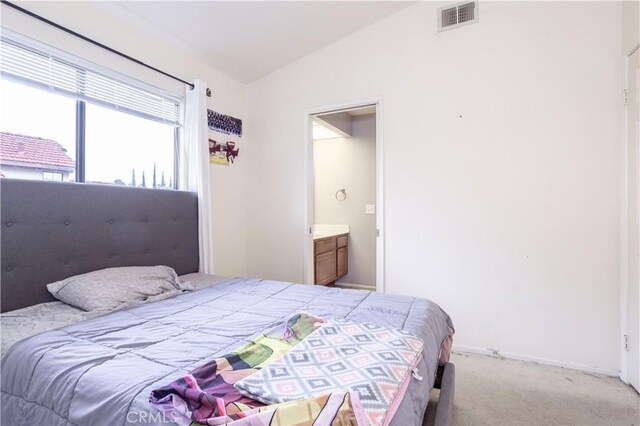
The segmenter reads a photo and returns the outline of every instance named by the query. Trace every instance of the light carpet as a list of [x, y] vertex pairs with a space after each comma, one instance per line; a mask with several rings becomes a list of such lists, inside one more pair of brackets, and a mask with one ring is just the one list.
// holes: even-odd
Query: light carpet
[[[617, 378], [532, 363], [478, 355], [454, 353], [451, 360], [456, 365], [456, 383], [452, 424], [457, 425], [640, 425], [640, 397], [636, 391]], [[424, 425], [433, 425], [439, 391], [435, 390], [431, 396]]]

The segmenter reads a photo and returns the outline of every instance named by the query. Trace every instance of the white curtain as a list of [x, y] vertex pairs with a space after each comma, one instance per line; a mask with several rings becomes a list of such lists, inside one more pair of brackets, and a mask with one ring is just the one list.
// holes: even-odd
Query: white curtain
[[198, 193], [200, 273], [214, 274], [213, 257], [212, 220], [210, 183], [210, 168], [209, 161], [207, 111], [206, 98], [206, 84], [200, 80], [195, 80], [193, 89], [186, 85], [186, 100], [184, 110], [184, 122], [180, 146], [180, 164], [179, 189]]

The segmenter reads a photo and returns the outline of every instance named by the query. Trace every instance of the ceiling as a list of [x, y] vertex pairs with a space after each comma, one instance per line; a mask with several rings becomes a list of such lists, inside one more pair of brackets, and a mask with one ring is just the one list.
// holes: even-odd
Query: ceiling
[[330, 116], [336, 114], [346, 113], [353, 117], [358, 116], [372, 114], [376, 113], [376, 105], [366, 105], [368, 106], [357, 107], [351, 108], [341, 109], [330, 111], [323, 113], [316, 114], [317, 117], [321, 117]]
[[136, 22], [154, 27], [156, 34], [162, 33], [167, 36], [174, 45], [178, 44], [211, 66], [244, 83], [249, 83], [340, 39], [413, 3], [402, 1], [287, 1], [269, 2], [247, 1], [209, 1], [205, 2], [189, 1], [124, 1], [110, 4], [136, 17]]
[[376, 113], [376, 108], [375, 104], [370, 106], [356, 108], [346, 111], [348, 113], [352, 116], [358, 116], [372, 114]]

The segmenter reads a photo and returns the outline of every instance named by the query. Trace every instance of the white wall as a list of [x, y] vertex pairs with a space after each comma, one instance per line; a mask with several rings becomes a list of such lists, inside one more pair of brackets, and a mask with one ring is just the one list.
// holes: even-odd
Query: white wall
[[[22, 6], [188, 80], [199, 78], [208, 82], [214, 93], [209, 107], [245, 119], [250, 145], [244, 136], [239, 159], [233, 166], [212, 168], [217, 273], [302, 281], [305, 232], [303, 166], [303, 110], [379, 96], [384, 104], [385, 176], [386, 288], [389, 292], [427, 297], [441, 304], [451, 315], [457, 328], [455, 341], [458, 348], [495, 349], [503, 353], [607, 372], [619, 370], [619, 242], [621, 146], [621, 3], [575, 2], [480, 2], [480, 23], [440, 34], [435, 31], [437, 3], [418, 3], [249, 85], [245, 104], [244, 86], [156, 37], [145, 25], [115, 13], [108, 4], [93, 2], [26, 2]], [[182, 86], [2, 6], [2, 26], [180, 94]]]
[[306, 235], [303, 165], [303, 110], [379, 96], [383, 102], [386, 256], [386, 291], [430, 298], [450, 313], [457, 328], [454, 344], [459, 348], [496, 351], [509, 355], [615, 374], [620, 368], [619, 275], [620, 239], [621, 101], [621, 3], [573, 2], [480, 2], [480, 23], [438, 34], [436, 30], [436, 3], [418, 3], [251, 84], [247, 89], [251, 146], [247, 160], [247, 192], [251, 210], [248, 220], [248, 274], [276, 279], [303, 281], [304, 240]]
[[636, 46], [640, 43], [640, 1], [622, 1], [622, 52], [626, 55]]
[[[348, 253], [348, 273], [338, 281], [345, 283], [374, 286], [376, 282], [376, 215], [365, 215], [365, 204], [376, 204], [376, 128], [375, 113], [355, 117], [349, 120], [352, 136], [348, 138], [337, 138], [318, 140], [313, 142], [314, 176], [314, 218], [316, 224], [346, 224], [350, 226]], [[336, 201], [335, 192], [342, 188], [346, 189], [347, 197], [343, 202]]]
[[[51, 172], [51, 169], [44, 169], [7, 165], [0, 165], [0, 172], [7, 178], [20, 179], [39, 180], [43, 180], [43, 172]], [[63, 172], [63, 181], [68, 181], [69, 176], [69, 172]]]
[[[87, 36], [188, 81], [203, 79], [213, 91], [213, 97], [208, 100], [209, 108], [244, 119], [245, 107], [244, 85], [208, 66], [166, 41], [166, 35], [160, 33], [144, 21], [137, 20], [122, 11], [117, 5], [97, 2], [18, 2], [21, 6]], [[246, 259], [245, 255], [246, 237], [245, 226], [246, 208], [245, 187], [246, 163], [243, 157], [246, 150], [246, 138], [242, 140], [239, 159], [229, 167], [212, 167], [212, 188], [214, 203], [214, 252], [216, 273], [224, 275], [246, 275]], [[138, 79], [184, 96], [184, 85], [93, 46], [13, 10], [3, 5], [1, 9], [1, 25], [6, 28]]]

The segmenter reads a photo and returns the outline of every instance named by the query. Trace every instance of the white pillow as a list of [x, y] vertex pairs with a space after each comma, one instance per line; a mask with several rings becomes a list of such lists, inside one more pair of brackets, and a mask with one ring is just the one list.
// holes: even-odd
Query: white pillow
[[150, 267], [123, 267], [109, 268], [71, 277], [47, 285], [47, 289], [58, 299], [68, 304], [87, 311], [96, 312], [110, 311], [134, 303], [163, 299], [182, 292], [193, 290], [193, 286], [189, 283], [182, 283], [173, 269], [167, 266], [154, 266]]

